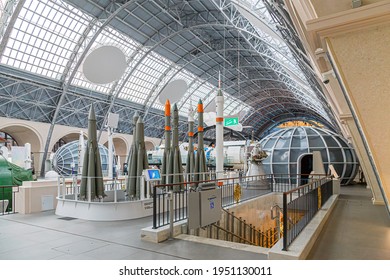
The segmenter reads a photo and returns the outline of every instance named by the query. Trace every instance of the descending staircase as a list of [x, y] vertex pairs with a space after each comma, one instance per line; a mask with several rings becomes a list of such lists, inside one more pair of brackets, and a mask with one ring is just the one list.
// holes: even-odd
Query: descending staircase
[[223, 218], [216, 223], [203, 228], [199, 234], [205, 237], [233, 242], [246, 244], [268, 248], [270, 248], [279, 240], [278, 231], [276, 228], [269, 228], [268, 230], [262, 231], [251, 224], [246, 223], [246, 221], [241, 218], [234, 215], [234, 212], [230, 212], [224, 209], [223, 210]]

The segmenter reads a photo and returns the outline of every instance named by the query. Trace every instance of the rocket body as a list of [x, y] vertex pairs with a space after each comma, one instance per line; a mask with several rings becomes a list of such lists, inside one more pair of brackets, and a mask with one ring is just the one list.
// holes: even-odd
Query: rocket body
[[198, 113], [198, 147], [195, 158], [195, 168], [194, 181], [202, 181], [206, 180], [206, 159], [204, 149], [204, 141], [203, 136], [204, 138], [203, 125], [203, 112], [204, 114], [203, 104], [201, 100], [199, 100], [198, 105], [197, 111]]
[[223, 148], [223, 140], [224, 142], [223, 135], [223, 124], [224, 118], [223, 114], [224, 104], [224, 98], [221, 89], [219, 87], [215, 102], [216, 104], [216, 148], [215, 146], [216, 152], [216, 168], [217, 178], [222, 178], [223, 172], [224, 161]]
[[[181, 156], [179, 145], [178, 136], [178, 126], [179, 120], [178, 109], [176, 104], [174, 104], [173, 109], [173, 115], [172, 138], [172, 146], [170, 150], [169, 162], [169, 166], [168, 171], [169, 169], [168, 184], [175, 184], [184, 182], [182, 167]], [[173, 187], [173, 191], [179, 191], [182, 185], [177, 185]]]
[[144, 131], [144, 123], [142, 118], [136, 113], [133, 118], [134, 129], [133, 136], [133, 141], [129, 153], [128, 163], [129, 169], [129, 173], [127, 189], [128, 195], [130, 198], [134, 198], [139, 199], [141, 196], [142, 175], [144, 169], [148, 169], [148, 164], [146, 150], [145, 146]]
[[194, 117], [193, 113], [192, 104], [190, 106], [188, 118], [188, 140], [189, 138], [188, 152], [186, 164], [186, 172], [189, 181], [193, 181], [193, 178], [192, 173], [194, 172], [195, 168], [195, 162], [194, 145], [193, 141], [194, 131]]
[[97, 141], [96, 118], [93, 105], [92, 103], [90, 110], [88, 120], [88, 139], [86, 151], [84, 158], [82, 173], [82, 177], [80, 189], [80, 197], [89, 201], [93, 200], [96, 198], [101, 199], [105, 196], [104, 190], [102, 169], [99, 149], [98, 146]]
[[165, 140], [165, 146], [162, 161], [161, 174], [162, 172], [162, 184], [167, 184], [169, 180], [168, 181], [169, 167], [169, 161], [171, 145], [171, 112], [170, 103], [168, 99], [167, 100], [165, 104], [165, 130], [164, 134]]
[[137, 112], [136, 112], [133, 117], [133, 140], [129, 151], [128, 160], [128, 172], [127, 191], [127, 195], [130, 197], [135, 197], [136, 193], [137, 165], [138, 147], [137, 144], [137, 122], [139, 118], [139, 116]]
[[137, 129], [137, 137], [136, 141], [137, 149], [137, 161], [136, 182], [136, 195], [135, 193], [136, 198], [140, 198], [141, 196], [141, 190], [142, 178], [142, 174], [144, 169], [148, 169], [148, 164], [145, 145], [144, 132], [144, 124], [143, 120], [140, 116], [137, 121], [136, 127]]
[[32, 164], [31, 155], [31, 144], [29, 143], [27, 143], [24, 145], [25, 149], [25, 156], [24, 161], [25, 165], [24, 166], [25, 169], [31, 169], [31, 162]]
[[77, 174], [82, 174], [82, 169], [84, 160], [85, 152], [85, 146], [83, 133], [84, 132], [80, 131], [78, 147], [78, 170]]

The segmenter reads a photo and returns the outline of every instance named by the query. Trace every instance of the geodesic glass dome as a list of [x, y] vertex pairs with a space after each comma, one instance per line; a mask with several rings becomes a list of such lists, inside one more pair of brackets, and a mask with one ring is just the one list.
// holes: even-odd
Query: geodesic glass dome
[[269, 135], [261, 140], [262, 148], [270, 155], [263, 161], [264, 169], [267, 174], [287, 174], [294, 177], [299, 171], [298, 161], [302, 155], [309, 154], [315, 151], [320, 151], [324, 165], [325, 171], [328, 172], [329, 165], [332, 164], [340, 177], [341, 185], [349, 184], [355, 178], [358, 168], [357, 158], [353, 148], [347, 142], [343, 137], [328, 130], [314, 127], [292, 127], [279, 130]]
[[[68, 176], [72, 175], [72, 161], [75, 165], [74, 169], [77, 174], [78, 166], [78, 161], [79, 153], [78, 149], [79, 141], [77, 140], [68, 143], [60, 147], [56, 152], [53, 158], [52, 163], [54, 170], [59, 174], [64, 176]], [[103, 144], [98, 144], [101, 159], [103, 175], [107, 175], [108, 171], [108, 150]], [[85, 140], [85, 148], [87, 144]]]

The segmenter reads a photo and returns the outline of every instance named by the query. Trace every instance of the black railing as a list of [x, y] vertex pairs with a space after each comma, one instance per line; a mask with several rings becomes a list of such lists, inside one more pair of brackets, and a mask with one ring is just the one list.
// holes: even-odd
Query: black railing
[[[170, 185], [159, 185], [155, 187], [153, 194], [153, 228], [158, 228], [162, 226], [168, 225], [170, 220], [170, 214], [169, 205], [170, 201], [174, 202], [173, 211], [173, 222], [177, 222], [183, 220], [187, 218], [187, 206], [188, 198], [187, 194], [189, 188], [185, 187], [181, 190], [172, 192], [173, 198], [169, 201], [169, 193], [165, 187]], [[188, 184], [182, 184], [185, 186]]]
[[329, 179], [329, 180], [324, 183], [325, 184], [320, 187], [321, 195], [321, 206], [320, 204], [321, 208], [333, 194], [333, 185], [332, 180]]
[[258, 176], [239, 177], [233, 178], [228, 178], [195, 182], [188, 182], [177, 184], [156, 185], [153, 192], [153, 228], [157, 228], [168, 225], [170, 220], [168, 197], [168, 190], [178, 188], [176, 187], [181, 186], [180, 190], [172, 192], [174, 204], [173, 207], [174, 214], [173, 221], [176, 222], [183, 220], [187, 218], [187, 193], [194, 190], [198, 184], [208, 182], [215, 182], [222, 190], [222, 206], [225, 207], [269, 193], [272, 191], [272, 176], [266, 175], [260, 175]]
[[290, 245], [305, 227], [312, 219], [325, 202], [331, 197], [333, 193], [332, 182], [331, 177], [324, 177], [320, 179], [315, 179], [309, 183], [283, 193], [283, 250], [287, 250]]
[[300, 174], [293, 175], [289, 174], [275, 174], [271, 177], [272, 179], [272, 191], [275, 192], [281, 192], [281, 193], [289, 191], [298, 187], [306, 184], [314, 179], [319, 179], [324, 177], [326, 175]]
[[195, 182], [188, 182], [177, 184], [173, 184], [155, 185], [153, 193], [153, 228], [158, 228], [169, 224], [169, 217], [168, 190], [177, 188], [180, 184], [180, 191], [173, 192], [174, 208], [174, 222], [178, 222], [187, 218], [187, 194], [189, 189], [194, 190], [199, 183], [210, 182], [215, 182], [222, 190], [222, 207], [226, 207], [273, 192], [286, 192], [296, 188], [302, 181], [305, 175], [300, 175], [276, 174], [274, 175], [264, 175], [228, 178]]
[[17, 213], [15, 211], [15, 193], [19, 191], [19, 187], [17, 186], [0, 186], [0, 215]]
[[[257, 176], [250, 176], [234, 178], [224, 179], [222, 180], [223, 184], [221, 187], [222, 191], [222, 207], [226, 207], [229, 206], [272, 192], [272, 175], [259, 175]], [[220, 182], [222, 181], [218, 180]]]
[[235, 217], [234, 212], [230, 212], [224, 209], [224, 219], [220, 221], [215, 224], [208, 226], [209, 230], [208, 237], [210, 238], [229, 241], [231, 242], [242, 243], [261, 247], [270, 248], [278, 241], [278, 233], [276, 228], [271, 228], [265, 231], [262, 231], [258, 228], [251, 224], [248, 224], [245, 220], [240, 217]]

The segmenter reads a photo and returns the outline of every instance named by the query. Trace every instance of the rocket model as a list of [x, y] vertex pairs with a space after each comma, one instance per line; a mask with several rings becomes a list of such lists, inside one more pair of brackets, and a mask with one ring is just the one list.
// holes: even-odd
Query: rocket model
[[131, 197], [135, 197], [136, 193], [136, 186], [137, 164], [137, 144], [136, 146], [137, 140], [136, 142], [137, 136], [137, 129], [136, 127], [139, 116], [137, 111], [133, 116], [133, 140], [131, 145], [130, 148], [128, 156], [128, 179], [126, 191], [127, 191], [127, 196]]
[[140, 196], [141, 178], [143, 170], [148, 168], [148, 164], [145, 146], [144, 135], [144, 124], [142, 119], [136, 111], [133, 117], [133, 123], [134, 127], [133, 132], [133, 141], [129, 151], [128, 160], [129, 172], [127, 186], [127, 195], [134, 198], [139, 198]]
[[145, 145], [144, 132], [144, 123], [142, 117], [139, 117], [136, 126], [137, 136], [136, 141], [137, 153], [137, 157], [136, 188], [136, 195], [135, 193], [136, 198], [140, 198], [141, 192], [140, 194], [141, 189], [142, 179], [143, 170], [149, 168], [148, 163]]
[[78, 170], [77, 174], [82, 174], [82, 169], [84, 160], [85, 150], [85, 146], [83, 133], [84, 132], [80, 131], [78, 147]]
[[[194, 146], [193, 141], [194, 131], [194, 113], [192, 107], [192, 103], [190, 103], [190, 108], [188, 114], [188, 137], [189, 139], [188, 152], [186, 164], [186, 174], [188, 175], [194, 172], [195, 166], [195, 161]], [[187, 179], [191, 181], [192, 181], [193, 177], [191, 177]]]
[[31, 162], [32, 164], [31, 155], [31, 145], [30, 143], [26, 143], [25, 146], [25, 155], [24, 159], [25, 157], [24, 164], [25, 162], [24, 168], [28, 170], [29, 169], [31, 169]]
[[80, 198], [90, 201], [96, 198], [101, 199], [105, 196], [104, 190], [101, 160], [97, 141], [96, 118], [93, 105], [92, 103], [89, 113], [88, 122], [88, 140], [83, 163], [81, 184], [80, 189]]
[[170, 124], [171, 122], [170, 103], [168, 99], [167, 98], [165, 105], [165, 134], [164, 132], [165, 139], [165, 145], [164, 152], [162, 160], [162, 165], [161, 169], [162, 177], [162, 184], [166, 184], [168, 183], [168, 179], [167, 175], [169, 174], [168, 168], [169, 160], [171, 145], [171, 134], [170, 136], [171, 128]]
[[206, 161], [204, 149], [203, 128], [203, 112], [204, 114], [203, 104], [201, 100], [201, 98], [198, 103], [198, 109], [197, 107], [198, 115], [198, 146], [195, 158], [194, 181], [201, 181], [206, 180]]
[[[173, 107], [173, 116], [172, 139], [172, 146], [170, 150], [168, 165], [168, 184], [175, 184], [184, 182], [182, 171], [181, 153], [180, 153], [178, 137], [178, 127], [179, 119], [178, 110], [176, 102]], [[179, 191], [181, 186], [182, 185], [177, 185], [173, 187], [173, 191]]]
[[216, 97], [215, 101], [216, 105], [216, 169], [217, 179], [222, 177], [224, 163], [223, 146], [223, 129], [224, 131], [223, 123], [224, 119], [223, 115], [224, 105], [224, 99], [221, 88], [221, 81], [220, 72], [219, 74], [219, 88]]

